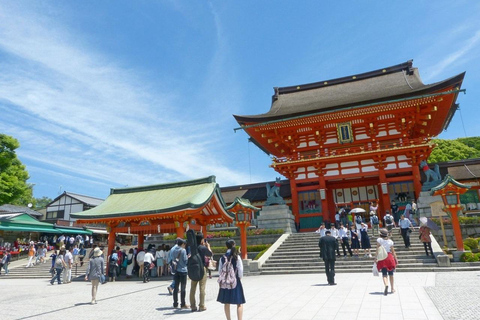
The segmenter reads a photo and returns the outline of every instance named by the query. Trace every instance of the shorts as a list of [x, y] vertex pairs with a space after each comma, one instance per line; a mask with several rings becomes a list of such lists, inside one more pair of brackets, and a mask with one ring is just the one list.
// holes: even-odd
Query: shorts
[[387, 277], [387, 273], [389, 276], [393, 276], [394, 272], [394, 269], [389, 271], [388, 272], [387, 268], [383, 268], [381, 269], [382, 275], [383, 277]]

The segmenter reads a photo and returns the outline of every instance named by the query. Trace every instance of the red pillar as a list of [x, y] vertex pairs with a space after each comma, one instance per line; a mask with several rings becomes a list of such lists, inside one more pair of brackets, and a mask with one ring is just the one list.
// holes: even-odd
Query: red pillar
[[247, 229], [248, 223], [244, 222], [238, 222], [237, 224], [240, 229], [241, 243], [241, 257], [243, 260], [247, 259], [248, 255], [247, 248]]
[[[461, 206], [458, 204], [454, 205], [448, 205], [446, 206], [448, 210], [450, 213], [452, 224], [453, 229], [457, 248], [457, 251], [464, 251], [464, 247], [463, 240], [461, 232], [460, 225], [458, 218], [458, 211], [461, 210]], [[445, 204], [447, 202], [445, 198], [445, 195], [442, 195]]]
[[[381, 195], [379, 200], [380, 202], [380, 206], [378, 211], [378, 215], [381, 222], [386, 212], [386, 210], [390, 211], [390, 197], [388, 193], [388, 184], [386, 179], [386, 175], [384, 170], [382, 166], [379, 169], [379, 189], [380, 195]], [[387, 191], [385, 194], [382, 188], [382, 183], [387, 183]]]
[[144, 242], [144, 235], [142, 234], [138, 234], [138, 248], [139, 250], [143, 250]]
[[322, 213], [323, 219], [321, 220], [325, 221], [326, 220], [334, 221], [334, 219], [332, 220], [330, 210], [331, 212], [331, 208], [329, 208], [329, 204], [326, 185], [326, 182], [322, 172], [320, 172], [319, 179], [319, 186], [320, 198], [323, 192], [324, 196], [323, 199], [321, 198]]
[[183, 238], [185, 233], [183, 225], [183, 223], [180, 223], [178, 227], [176, 227], [176, 232], [177, 238]]
[[[115, 247], [115, 241], [116, 235], [112, 228], [112, 230], [109, 232], [108, 239], [108, 251], [106, 254], [107, 257], [112, 254], [113, 251]], [[110, 264], [106, 263], [107, 273], [108, 275], [108, 265]]]
[[421, 183], [421, 178], [419, 166], [417, 163], [413, 163], [412, 170], [413, 177], [413, 181], [415, 193], [415, 199], [417, 199], [419, 198], [422, 186]]
[[298, 220], [300, 219], [299, 214], [298, 195], [296, 186], [296, 182], [295, 179], [291, 179], [290, 181], [291, 195], [292, 203], [291, 201], [292, 215], [293, 213], [295, 219], [295, 223], [298, 225], [300, 221]]

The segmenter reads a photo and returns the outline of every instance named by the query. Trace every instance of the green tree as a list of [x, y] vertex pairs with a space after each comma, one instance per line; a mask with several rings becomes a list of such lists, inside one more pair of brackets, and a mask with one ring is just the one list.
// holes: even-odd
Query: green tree
[[32, 190], [32, 186], [26, 182], [29, 178], [29, 175], [25, 167], [17, 157], [15, 150], [19, 148], [20, 144], [15, 138], [4, 134], [0, 134], [0, 205], [4, 204], [25, 205], [33, 201]]
[[444, 162], [456, 160], [460, 160], [476, 158], [480, 158], [480, 150], [472, 146], [480, 146], [480, 143], [476, 144], [475, 140], [480, 138], [468, 138], [469, 140], [465, 141], [472, 145], [470, 146], [463, 142], [463, 138], [459, 139], [451, 140], [438, 139], [434, 139], [433, 142], [437, 144], [427, 161], [431, 163]]
[[46, 208], [47, 204], [48, 204], [53, 201], [51, 198], [44, 196], [41, 198], [35, 198], [35, 206], [34, 204], [35, 209], [41, 209]]

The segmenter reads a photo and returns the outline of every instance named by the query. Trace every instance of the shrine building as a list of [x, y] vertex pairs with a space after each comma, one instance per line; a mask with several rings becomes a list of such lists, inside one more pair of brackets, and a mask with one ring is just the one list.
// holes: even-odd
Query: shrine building
[[401, 206], [419, 197], [421, 190], [420, 170], [429, 168], [422, 161], [427, 160], [434, 146], [431, 140], [447, 128], [458, 106], [456, 102], [465, 73], [450, 78], [436, 83], [426, 85], [421, 81], [418, 69], [412, 66], [412, 60], [399, 65], [341, 78], [294, 86], [275, 88], [270, 111], [256, 115], [234, 115], [241, 128], [250, 136], [250, 140], [274, 159], [271, 168], [290, 180], [291, 196], [291, 208], [301, 232], [314, 230], [325, 220], [334, 221], [335, 212], [341, 207], [363, 207], [368, 211], [370, 201], [377, 202], [381, 219], [394, 200]]

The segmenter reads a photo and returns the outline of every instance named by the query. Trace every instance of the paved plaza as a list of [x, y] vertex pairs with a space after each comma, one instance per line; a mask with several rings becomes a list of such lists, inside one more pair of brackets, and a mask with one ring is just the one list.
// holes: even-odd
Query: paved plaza
[[[384, 297], [381, 279], [365, 273], [355, 274], [336, 274], [337, 286], [327, 286], [325, 274], [251, 276], [243, 278], [243, 284], [247, 302], [244, 307], [244, 319], [299, 319], [345, 320], [362, 319], [478, 319], [480, 312], [480, 272], [450, 272], [446, 273], [397, 273], [396, 278], [396, 293]], [[189, 310], [173, 309], [172, 298], [167, 292], [168, 280], [153, 281], [146, 283], [135, 281], [108, 283], [99, 287], [98, 304], [90, 305], [91, 283], [77, 281], [70, 284], [50, 285], [46, 279], [0, 279], [1, 314], [0, 319], [78, 319], [82, 318], [101, 319], [188, 319], [225, 319], [223, 306], [216, 301], [218, 286], [215, 277], [207, 281], [206, 312], [193, 312]], [[232, 319], [236, 319], [235, 307], [231, 306]]]

